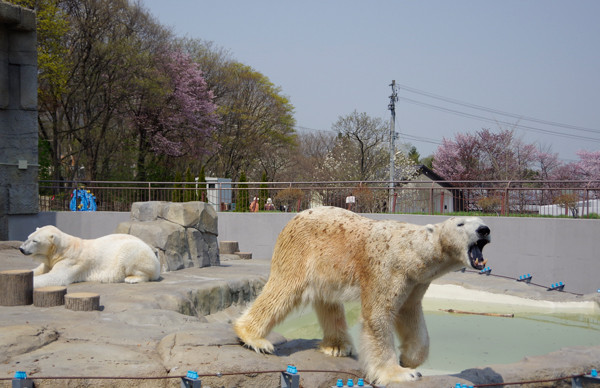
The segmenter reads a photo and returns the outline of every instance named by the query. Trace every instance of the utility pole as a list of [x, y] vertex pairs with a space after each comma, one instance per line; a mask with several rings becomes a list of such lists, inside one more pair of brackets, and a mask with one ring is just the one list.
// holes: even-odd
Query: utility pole
[[392, 90], [392, 94], [390, 96], [390, 102], [387, 108], [391, 111], [390, 132], [390, 156], [389, 177], [390, 183], [389, 181], [390, 193], [389, 206], [390, 212], [395, 212], [394, 205], [394, 187], [395, 165], [395, 140], [396, 136], [395, 129], [395, 104], [398, 100], [396, 85], [395, 80], [392, 80], [391, 86]]

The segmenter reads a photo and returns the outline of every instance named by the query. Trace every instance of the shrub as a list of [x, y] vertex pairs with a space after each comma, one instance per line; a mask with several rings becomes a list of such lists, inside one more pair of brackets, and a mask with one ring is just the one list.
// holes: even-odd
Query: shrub
[[497, 212], [500, 207], [501, 203], [500, 199], [496, 197], [481, 197], [477, 202], [478, 207], [485, 213], [493, 213]]
[[295, 208], [298, 212], [300, 209], [299, 202], [303, 199], [304, 195], [301, 189], [295, 188], [287, 188], [278, 192], [274, 199], [275, 205], [278, 207], [284, 206], [288, 210]]

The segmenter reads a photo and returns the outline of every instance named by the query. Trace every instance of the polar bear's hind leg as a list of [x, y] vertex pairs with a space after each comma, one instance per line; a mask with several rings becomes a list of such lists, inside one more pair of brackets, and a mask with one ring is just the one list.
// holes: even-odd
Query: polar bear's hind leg
[[270, 332], [274, 326], [284, 320], [287, 315], [300, 303], [301, 292], [295, 289], [293, 285], [277, 283], [276, 276], [272, 276], [269, 280], [262, 291], [250, 307], [241, 317], [236, 320], [233, 326], [236, 333], [245, 346], [250, 348], [260, 353], [271, 353], [275, 350], [273, 344], [265, 338]]
[[150, 280], [148, 276], [146, 275], [129, 275], [124, 278], [125, 283], [133, 284], [143, 282], [147, 282]]
[[324, 334], [323, 339], [320, 345], [320, 350], [327, 355], [339, 357], [348, 356], [352, 354], [353, 349], [345, 317], [344, 306], [340, 303], [330, 303], [318, 300], [313, 302], [313, 305]]

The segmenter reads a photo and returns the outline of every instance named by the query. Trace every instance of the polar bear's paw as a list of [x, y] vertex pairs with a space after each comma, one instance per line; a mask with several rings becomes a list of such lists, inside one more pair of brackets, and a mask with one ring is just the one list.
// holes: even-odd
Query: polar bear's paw
[[412, 381], [416, 381], [420, 380], [422, 376], [421, 373], [413, 369], [408, 368], [404, 368], [400, 366], [392, 366], [376, 372], [376, 381], [380, 384], [387, 385], [391, 383]]
[[262, 353], [271, 354], [274, 352], [274, 347], [272, 343], [266, 339], [262, 338], [258, 339], [249, 339], [241, 340], [244, 346], [254, 350], [258, 353]]
[[353, 348], [351, 343], [343, 341], [338, 341], [334, 342], [326, 341], [325, 340], [320, 344], [319, 349], [320, 351], [327, 355], [337, 357], [344, 357], [349, 356], [353, 353]]
[[143, 282], [147, 282], [149, 279], [146, 277], [135, 275], [130, 275], [132, 276], [127, 276], [124, 280], [125, 283], [133, 284]]

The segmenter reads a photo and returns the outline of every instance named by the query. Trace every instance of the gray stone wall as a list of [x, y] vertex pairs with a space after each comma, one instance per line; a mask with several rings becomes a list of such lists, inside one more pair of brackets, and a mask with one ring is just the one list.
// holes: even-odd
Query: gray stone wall
[[0, 240], [8, 238], [8, 215], [33, 214], [38, 213], [38, 137], [37, 114], [37, 72], [36, 21], [35, 12], [0, 1]]

